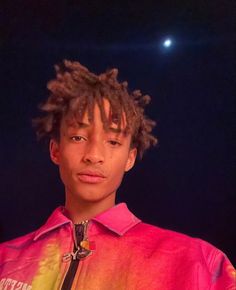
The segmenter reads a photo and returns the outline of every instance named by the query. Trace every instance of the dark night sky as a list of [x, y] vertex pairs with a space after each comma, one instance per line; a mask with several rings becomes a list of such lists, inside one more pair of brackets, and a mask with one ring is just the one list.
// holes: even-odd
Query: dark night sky
[[[159, 139], [159, 146], [146, 154], [142, 162], [138, 162], [135, 168], [128, 174], [119, 190], [118, 200], [127, 202], [130, 208], [140, 217], [147, 222], [202, 238], [220, 248], [228, 255], [232, 262], [236, 265], [235, 234], [235, 147], [234, 143], [235, 123], [235, 95], [234, 91], [235, 71], [235, 14], [236, 10], [234, 1], [180, 1], [178, 5], [167, 1], [163, 4], [148, 0], [124, 2], [120, 1], [12, 1], [1, 2], [0, 14], [1, 82], [0, 147], [1, 180], [0, 242], [26, 233], [37, 228], [57, 205], [63, 203], [63, 188], [59, 181], [57, 170], [49, 160], [46, 146], [37, 142], [31, 126], [31, 119], [38, 114], [37, 105], [47, 97], [46, 82], [54, 76], [53, 65], [65, 58], [79, 61], [98, 74], [109, 67], [118, 67], [120, 71], [120, 80], [128, 80], [131, 89], [139, 88], [153, 97], [147, 113], [158, 122], [155, 132]], [[161, 48], [160, 41], [167, 35], [173, 36], [174, 46], [167, 51]]]

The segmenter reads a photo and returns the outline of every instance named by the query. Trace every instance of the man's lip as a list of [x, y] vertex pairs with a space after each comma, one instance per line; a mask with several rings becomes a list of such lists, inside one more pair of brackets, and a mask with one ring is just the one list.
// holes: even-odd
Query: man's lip
[[101, 173], [89, 172], [90, 173], [86, 172], [80, 172], [78, 175], [79, 180], [85, 183], [95, 184], [103, 182], [105, 178]]
[[102, 172], [94, 170], [82, 170], [84, 171], [80, 171], [78, 174], [80, 177], [80, 175], [83, 176], [81, 175], [88, 176], [101, 178], [105, 178], [105, 176]]

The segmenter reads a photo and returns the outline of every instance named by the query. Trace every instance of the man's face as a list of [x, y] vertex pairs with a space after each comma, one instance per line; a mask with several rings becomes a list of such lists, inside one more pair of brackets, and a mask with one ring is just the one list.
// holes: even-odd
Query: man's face
[[[60, 132], [60, 141], [51, 140], [50, 145], [50, 153], [52, 161], [58, 165], [61, 178], [65, 186], [66, 196], [66, 203], [78, 202], [82, 204], [99, 203], [103, 203], [109, 207], [114, 205], [116, 191], [122, 180], [124, 173], [132, 168], [134, 164], [136, 156], [136, 148], [130, 149], [131, 135], [117, 132], [118, 124], [111, 123], [109, 130], [105, 132], [99, 108], [97, 103], [94, 108], [94, 122], [89, 124], [87, 112], [81, 123], [73, 122], [65, 117], [62, 121]], [[110, 117], [110, 105], [108, 101], [104, 99], [104, 108], [107, 116]], [[122, 120], [121, 130], [125, 128], [126, 122], [124, 114]]]

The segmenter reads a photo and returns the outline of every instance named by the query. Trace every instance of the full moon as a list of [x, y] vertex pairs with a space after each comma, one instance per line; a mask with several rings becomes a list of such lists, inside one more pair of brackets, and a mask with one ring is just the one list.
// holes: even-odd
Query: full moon
[[172, 44], [172, 40], [169, 38], [168, 38], [163, 41], [163, 45], [165, 48], [169, 48]]

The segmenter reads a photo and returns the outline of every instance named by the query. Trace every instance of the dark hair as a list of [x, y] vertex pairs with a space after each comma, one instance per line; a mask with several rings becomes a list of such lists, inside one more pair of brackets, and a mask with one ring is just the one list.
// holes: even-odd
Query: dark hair
[[157, 143], [157, 139], [151, 134], [152, 130], [156, 123], [144, 115], [144, 108], [150, 101], [150, 96], [144, 95], [138, 90], [128, 93], [128, 82], [119, 83], [117, 79], [118, 69], [111, 69], [99, 75], [94, 74], [78, 62], [64, 60], [62, 64], [55, 65], [56, 74], [56, 78], [48, 82], [47, 87], [50, 92], [50, 96], [40, 108], [44, 115], [33, 120], [33, 124], [36, 128], [37, 136], [40, 138], [44, 137], [58, 139], [60, 138], [60, 126], [62, 118], [67, 114], [71, 114], [80, 122], [85, 112], [88, 111], [89, 122], [93, 122], [93, 112], [95, 101], [98, 105], [101, 113], [101, 117], [104, 124], [104, 129], [108, 128], [109, 122], [104, 111], [103, 99], [107, 99], [111, 107], [112, 121], [117, 123], [120, 128], [123, 111], [125, 113], [127, 124], [125, 131], [132, 134], [131, 146], [136, 147], [140, 158], [141, 158], [145, 150]]

